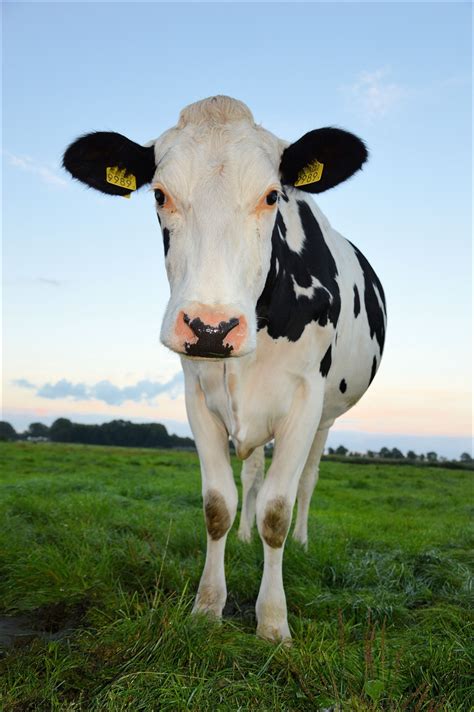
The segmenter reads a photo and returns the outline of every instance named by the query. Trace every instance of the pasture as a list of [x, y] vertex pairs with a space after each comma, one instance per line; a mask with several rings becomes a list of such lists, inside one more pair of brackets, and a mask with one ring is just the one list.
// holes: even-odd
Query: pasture
[[[284, 575], [293, 646], [274, 646], [255, 638], [254, 608], [262, 570], [262, 550], [257, 532], [249, 546], [237, 541], [235, 524], [228, 538], [226, 565], [229, 596], [222, 625], [189, 615], [204, 561], [205, 538], [197, 454], [179, 452], [50, 444], [2, 443], [0, 491], [0, 709], [5, 711], [56, 710], [120, 711], [250, 710], [267, 711], [368, 710], [459, 711], [472, 709], [469, 603], [473, 601], [469, 566], [472, 549], [472, 472], [425, 467], [323, 462], [311, 509], [308, 553], [289, 538], [285, 553]], [[234, 460], [236, 477], [241, 464]]]

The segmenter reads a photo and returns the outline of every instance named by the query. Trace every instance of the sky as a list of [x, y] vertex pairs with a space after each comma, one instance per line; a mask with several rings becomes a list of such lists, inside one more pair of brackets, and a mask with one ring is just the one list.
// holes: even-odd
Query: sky
[[159, 343], [160, 326], [169, 293], [152, 193], [144, 189], [125, 201], [91, 191], [71, 179], [60, 167], [63, 150], [79, 135], [92, 130], [115, 130], [142, 144], [174, 125], [181, 109], [189, 103], [214, 94], [226, 94], [245, 101], [258, 123], [290, 142], [314, 128], [339, 125], [365, 139], [371, 160], [353, 180], [317, 197], [317, 202], [334, 227], [362, 250], [382, 280], [388, 301], [388, 331], [383, 363], [369, 391], [355, 407], [336, 421], [328, 443], [363, 450], [389, 446], [456, 457], [472, 448], [471, 257], [471, 5], [467, 3], [3, 3], [3, 418], [20, 431], [33, 421], [51, 422], [60, 415], [81, 422], [101, 422], [115, 418], [164, 422], [173, 433], [188, 434], [179, 358]]

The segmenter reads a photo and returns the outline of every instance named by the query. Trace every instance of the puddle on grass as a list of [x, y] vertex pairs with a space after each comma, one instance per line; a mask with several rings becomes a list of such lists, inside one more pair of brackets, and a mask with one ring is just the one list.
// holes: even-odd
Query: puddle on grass
[[12, 647], [19, 647], [30, 644], [35, 638], [45, 641], [55, 641], [70, 638], [81, 625], [83, 621], [86, 608], [84, 603], [69, 606], [59, 603], [41, 607], [30, 613], [19, 615], [0, 615], [0, 653]]

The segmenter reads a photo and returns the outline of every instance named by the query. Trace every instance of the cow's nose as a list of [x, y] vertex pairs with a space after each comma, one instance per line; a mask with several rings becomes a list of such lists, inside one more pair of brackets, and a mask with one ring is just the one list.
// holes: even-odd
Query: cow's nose
[[221, 358], [229, 355], [233, 349], [232, 345], [228, 343], [223, 343], [225, 338], [229, 333], [233, 329], [239, 325], [240, 321], [237, 317], [232, 318], [227, 321], [221, 321], [216, 325], [205, 324], [198, 316], [192, 319], [184, 312], [183, 319], [198, 339], [195, 343], [185, 342], [185, 348], [186, 354], [193, 356], [210, 357]]

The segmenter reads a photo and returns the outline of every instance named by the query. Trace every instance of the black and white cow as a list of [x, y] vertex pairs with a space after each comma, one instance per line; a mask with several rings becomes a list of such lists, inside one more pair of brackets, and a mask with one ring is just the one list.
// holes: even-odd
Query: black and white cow
[[[308, 510], [328, 432], [335, 419], [356, 403], [369, 386], [380, 363], [386, 327], [386, 310], [382, 285], [362, 253], [333, 229], [308, 194], [328, 190], [356, 173], [368, 158], [366, 148], [358, 137], [333, 127], [311, 131], [290, 145], [256, 124], [248, 107], [230, 97], [216, 96], [190, 105], [182, 111], [177, 126], [142, 147], [117, 133], [101, 132], [85, 135], [70, 145], [64, 156], [64, 166], [75, 178], [107, 194], [123, 195], [151, 183], [163, 235], [166, 266], [171, 292], [161, 331], [162, 342], [182, 357], [187, 411], [199, 454], [208, 550], [194, 610], [220, 617], [226, 600], [224, 557], [226, 538], [236, 515], [238, 496], [229, 459], [229, 435], [242, 461], [243, 502], [238, 537], [248, 542], [255, 517], [264, 548], [264, 571], [256, 606], [259, 636], [276, 641], [290, 637], [282, 575], [283, 550], [296, 500], [298, 505], [293, 537], [306, 546]], [[264, 480], [263, 444], [275, 439], [273, 461]]]

